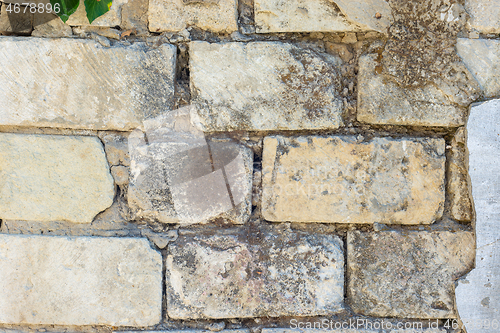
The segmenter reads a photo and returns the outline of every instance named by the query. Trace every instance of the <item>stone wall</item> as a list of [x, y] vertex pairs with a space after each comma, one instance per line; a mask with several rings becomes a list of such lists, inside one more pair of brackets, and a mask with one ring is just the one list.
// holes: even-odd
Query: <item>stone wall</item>
[[[464, 278], [476, 265], [476, 237], [485, 246], [498, 240], [489, 234], [500, 215], [486, 193], [498, 193], [498, 188], [484, 187], [484, 171], [477, 172], [477, 184], [469, 181], [467, 121], [473, 103], [500, 97], [500, 0], [372, 0], [368, 1], [320, 0], [115, 0], [109, 12], [89, 25], [81, 5], [65, 24], [52, 13], [29, 13], [30, 3], [49, 3], [42, 0], [20, 5], [22, 13], [7, 12], [18, 0], [0, 0], [0, 117], [0, 332], [117, 332], [148, 331], [254, 333], [320, 332], [335, 329], [344, 333], [461, 332], [498, 332], [499, 279], [487, 278], [477, 270]], [[474, 148], [487, 141], [493, 152], [500, 149], [493, 133], [480, 137], [482, 123], [498, 134], [498, 99], [474, 121]], [[466, 305], [469, 295], [482, 295], [477, 309]], [[498, 272], [498, 264], [492, 259], [477, 269]], [[496, 247], [488, 247], [481, 258], [499, 255]], [[474, 211], [471, 187], [480, 203]], [[492, 206], [492, 218], [480, 211]], [[460, 293], [455, 298], [455, 286], [460, 283]]]

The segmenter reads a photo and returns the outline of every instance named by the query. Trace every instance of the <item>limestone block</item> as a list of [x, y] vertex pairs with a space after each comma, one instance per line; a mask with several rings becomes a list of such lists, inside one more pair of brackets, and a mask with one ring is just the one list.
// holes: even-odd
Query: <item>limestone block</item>
[[275, 136], [265, 138], [262, 164], [263, 170], [263, 187], [262, 214], [266, 220], [273, 221], [350, 223], [429, 224], [442, 216], [444, 203], [445, 149], [444, 140], [427, 138], [409, 139], [375, 138], [365, 142], [349, 136], [336, 136], [328, 137], [310, 136], [290, 138]]
[[451, 215], [455, 220], [463, 222], [470, 222], [472, 218], [472, 202], [469, 185], [468, 168], [468, 160], [466, 144], [466, 131], [464, 127], [460, 127], [457, 131], [452, 139], [447, 173], [447, 188], [450, 198], [450, 211]]
[[198, 109], [199, 121], [204, 131], [251, 130], [255, 131], [272, 130], [334, 129], [342, 125], [343, 102], [339, 92], [341, 87], [339, 68], [342, 60], [328, 54], [321, 54], [308, 49], [302, 49], [287, 43], [273, 42], [230, 43], [212, 44], [205, 42], [191, 42], [190, 47], [190, 71], [192, 102]]
[[149, 0], [149, 31], [154, 32], [168, 31], [171, 32], [178, 32], [188, 27], [193, 26], [202, 30], [221, 33], [230, 33], [238, 30], [238, 12], [236, 0]]
[[177, 241], [168, 245], [167, 266], [167, 311], [169, 318], [175, 319], [218, 318], [241, 318], [265, 316], [273, 317], [286, 316], [312, 316], [333, 314], [341, 310], [343, 305], [344, 266], [343, 243], [337, 236], [325, 234], [312, 234], [291, 230], [285, 226], [280, 228], [239, 229], [206, 233], [195, 232], [179, 236]]
[[492, 333], [498, 331], [500, 304], [500, 232], [498, 227], [500, 222], [500, 181], [498, 176], [500, 172], [500, 128], [497, 123], [500, 118], [500, 101], [498, 99], [479, 104], [473, 105], [468, 122], [467, 131], [467, 144], [469, 152], [469, 167], [476, 217], [475, 227], [477, 242], [476, 267], [463, 279], [458, 281], [456, 292], [457, 309], [468, 333]]
[[159, 324], [161, 317], [162, 291], [162, 256], [151, 248], [147, 240], [139, 238], [60, 237], [48, 236], [0, 235], [0, 279], [2, 283], [0, 290], [0, 323], [7, 324], [80, 325], [141, 326], [149, 326]]
[[377, 55], [371, 54], [360, 57], [359, 61], [357, 118], [359, 122], [376, 124], [457, 127], [465, 124], [468, 104], [472, 101], [469, 96], [460, 96], [463, 92], [454, 90], [449, 86], [450, 90], [436, 84], [431, 84], [420, 87], [403, 88], [381, 73], [381, 64], [376, 61]]
[[[388, 2], [382, 0], [360, 1], [338, 0], [333, 1], [313, 0], [306, 1], [302, 0], [283, 1], [277, 0], [255, 0], [254, 4], [256, 31], [260, 33], [285, 32], [312, 32], [316, 31], [331, 32], [358, 31], [369, 31], [373, 30], [385, 33], [390, 24], [391, 12]], [[379, 19], [375, 18], [377, 13], [381, 15]]]
[[347, 266], [349, 278], [347, 295], [352, 309], [356, 313], [368, 316], [431, 319], [456, 317], [454, 302], [454, 281], [470, 269], [474, 261], [474, 235], [469, 232], [425, 232], [421, 231], [399, 232], [393, 231], [375, 232], [364, 232], [354, 231], [347, 234]]
[[47, 37], [51, 38], [62, 37], [72, 37], [72, 31], [71, 27], [63, 22], [57, 15], [50, 13], [37, 13], [34, 17], [34, 29], [31, 36], [38, 37]]
[[0, 56], [4, 65], [0, 67], [0, 125], [100, 129], [125, 131], [141, 126], [144, 119], [159, 114], [172, 106], [173, 102], [176, 50], [172, 45], [164, 44], [155, 49], [148, 47], [143, 43], [135, 43], [130, 46], [116, 44], [111, 47], [104, 47], [93, 40], [4, 37], [0, 39]]
[[500, 33], [500, 0], [465, 0], [465, 7], [467, 11], [470, 16], [470, 27], [478, 31], [485, 34]]
[[207, 140], [202, 132], [197, 130], [191, 122], [190, 110], [186, 108], [171, 112], [161, 117], [145, 121], [146, 134], [138, 130], [129, 136], [129, 147], [131, 162], [131, 176], [128, 194], [128, 202], [134, 213], [135, 217], [165, 223], [175, 223], [186, 224], [205, 223], [215, 218], [225, 218], [237, 224], [246, 223], [251, 213], [253, 158], [251, 150], [235, 142]]
[[97, 214], [113, 204], [114, 192], [114, 186], [113, 181], [102, 145], [98, 138], [81, 136], [31, 135], [20, 134], [0, 133], [0, 219], [52, 221], [68, 221], [78, 223], [90, 223]]
[[457, 42], [457, 51], [467, 67], [479, 83], [486, 97], [495, 97], [500, 96], [500, 41], [496, 40], [478, 39], [469, 39], [459, 38]]

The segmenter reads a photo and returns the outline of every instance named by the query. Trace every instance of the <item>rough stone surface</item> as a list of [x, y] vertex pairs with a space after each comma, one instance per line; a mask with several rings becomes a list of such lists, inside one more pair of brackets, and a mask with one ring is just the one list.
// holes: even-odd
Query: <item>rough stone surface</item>
[[450, 153], [449, 151], [447, 177], [448, 181], [447, 186], [447, 190], [450, 196], [450, 209], [451, 215], [455, 220], [463, 222], [470, 222], [472, 218], [472, 202], [469, 185], [468, 168], [468, 160], [466, 144], [466, 131], [464, 127], [460, 127], [457, 131], [452, 139]]
[[496, 99], [485, 103], [474, 105], [471, 110], [467, 128], [468, 132], [467, 144], [469, 152], [469, 169], [476, 215], [476, 239], [477, 243], [476, 266], [463, 280], [459, 280], [456, 295], [457, 309], [468, 333], [492, 333], [498, 331], [498, 327], [493, 326], [493, 320], [499, 320], [498, 316], [500, 311], [500, 232], [498, 227], [500, 222], [500, 181], [498, 176], [500, 172], [500, 129], [498, 125], [498, 119], [500, 119], [500, 100]]
[[457, 51], [459, 55], [463, 60], [467, 67], [477, 80], [483, 90], [486, 97], [493, 97], [500, 96], [500, 40], [474, 39], [468, 39], [460, 38], [457, 42]]
[[35, 37], [46, 37], [50, 38], [63, 37], [72, 37], [72, 31], [71, 27], [63, 22], [57, 15], [49, 13], [37, 13], [34, 17], [34, 29], [31, 35]]
[[472, 100], [467, 97], [462, 97], [452, 89], [448, 90], [436, 85], [428, 85], [413, 87], [403, 87], [389, 77], [381, 73], [381, 64], [377, 62], [377, 55], [370, 54], [361, 57], [359, 61], [358, 90], [358, 110], [357, 119], [361, 122], [375, 124], [426, 126], [436, 126], [457, 127], [465, 124], [467, 113], [467, 106]]
[[223, 33], [230, 33], [238, 30], [237, 19], [238, 21], [237, 0], [149, 0], [149, 30], [153, 32], [167, 31], [174, 32], [178, 32], [191, 26], [207, 31]]
[[24, 8], [26, 7], [21, 7], [21, 12], [16, 14], [7, 12], [7, 4], [2, 4], [0, 1], [0, 35], [4, 33], [30, 34], [33, 28], [33, 14], [29, 13], [24, 13]]
[[343, 124], [341, 115], [344, 108], [339, 92], [340, 88], [339, 58], [326, 54], [321, 54], [308, 49], [301, 49], [288, 43], [266, 42], [209, 44], [205, 42], [193, 42], [190, 46], [190, 70], [192, 101], [197, 108], [203, 131], [262, 130], [336, 129]]
[[0, 279], [2, 283], [0, 290], [0, 323], [11, 324], [143, 326], [157, 325], [161, 318], [162, 290], [162, 256], [152, 249], [146, 239], [128, 238], [93, 238], [85, 237], [73, 238], [46, 236], [0, 235]]
[[462, 231], [454, 232], [398, 232], [394, 231], [376, 232], [364, 232], [354, 231], [348, 233], [347, 239], [348, 299], [354, 313], [378, 317], [421, 318], [454, 318], [456, 314], [454, 308], [454, 281], [472, 267], [474, 260], [474, 234]]
[[69, 221], [79, 223], [90, 223], [97, 214], [107, 208], [113, 203], [114, 193], [114, 186], [101, 142], [96, 137], [73, 136], [33, 135], [0, 133], [0, 219], [54, 221]]
[[165, 223], [176, 223], [185, 224], [204, 223], [215, 218], [223, 218], [238, 224], [245, 223], [249, 218], [251, 211], [253, 156], [251, 150], [234, 142], [207, 140], [202, 132], [197, 130], [191, 122], [191, 111], [187, 108], [173, 111], [162, 117], [146, 121], [146, 138], [142, 132], [134, 132], [129, 138], [129, 148], [131, 155], [131, 178], [128, 193], [128, 202], [136, 218]]
[[205, 233], [195, 232], [185, 235], [180, 235], [178, 240], [168, 245], [167, 268], [167, 312], [169, 317], [175, 319], [218, 318], [240, 318], [266, 316], [272, 317], [283, 316], [309, 316], [333, 314], [341, 310], [343, 302], [344, 268], [343, 243], [337, 236], [322, 234], [313, 234], [290, 230], [286, 225], [276, 229], [261, 227], [257, 229], [219, 230], [215, 233]]
[[130, 130], [142, 125], [143, 120], [164, 111], [173, 105], [173, 101], [176, 51], [174, 45], [164, 44], [155, 49], [149, 48], [143, 43], [135, 43], [131, 46], [115, 45], [107, 48], [91, 40], [4, 37], [0, 39], [0, 55], [5, 65], [0, 68], [0, 100], [2, 104], [0, 111], [0, 125], [101, 129]]
[[129, 0], [122, 6], [121, 13], [122, 21], [120, 27], [125, 30], [132, 30], [137, 35], [148, 35], [148, 10], [149, 0]]
[[354, 223], [417, 224], [430, 224], [442, 216], [444, 203], [445, 144], [443, 139], [405, 139], [375, 138], [366, 142], [358, 141], [355, 137], [343, 136], [323, 137], [311, 136], [307, 137], [287, 138], [277, 136], [265, 138], [263, 157], [263, 187], [262, 214], [265, 219], [271, 221]]
[[[112, 5], [109, 11], [103, 15], [97, 18], [93, 21], [91, 25], [96, 26], [101, 26], [110, 27], [119, 26], [121, 23], [121, 13], [122, 7], [130, 0], [113, 0]], [[77, 10], [69, 18], [65, 23], [71, 26], [77, 26], [90, 25], [89, 21], [86, 15], [84, 0], [80, 0], [80, 3]]]
[[[161, 330], [153, 331], [146, 331], [149, 333], [210, 333], [214, 331], [208, 330], [184, 329], [181, 329], [183, 330], [167, 330], [159, 331]], [[250, 333], [250, 330], [246, 329], [224, 329], [216, 332], [227, 333]], [[143, 332], [145, 331], [114, 331], [114, 333], [136, 333]]]
[[486, 34], [496, 33], [500, 33], [500, 0], [466, 0], [465, 3], [465, 7], [470, 16], [469, 24], [471, 28], [479, 32]]
[[[255, 17], [256, 31], [260, 33], [285, 32], [312, 32], [316, 31], [333, 32], [358, 31], [373, 30], [385, 33], [389, 25], [389, 20], [391, 16], [391, 10], [388, 3], [382, 0], [375, 0], [364, 2], [360, 2], [345, 0], [328, 1], [316, 0], [303, 1], [301, 0], [283, 1], [275, 0], [255, 0]], [[381, 15], [380, 20], [375, 17], [376, 13]]]

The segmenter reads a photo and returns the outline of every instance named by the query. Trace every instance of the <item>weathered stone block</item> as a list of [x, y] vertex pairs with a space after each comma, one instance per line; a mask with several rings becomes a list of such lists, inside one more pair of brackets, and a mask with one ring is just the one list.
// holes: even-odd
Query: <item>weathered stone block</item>
[[326, 54], [321, 54], [311, 50], [299, 48], [290, 44], [277, 42], [260, 42], [211, 44], [204, 42], [192, 42], [190, 46], [190, 70], [192, 102], [198, 108], [199, 120], [204, 131], [259, 130], [335, 129], [342, 125], [343, 100], [340, 96], [340, 75], [338, 70], [341, 62], [339, 58]]
[[[297, 0], [288, 1], [270, 0], [255, 0], [254, 4], [256, 31], [260, 33], [285, 32], [312, 32], [316, 31], [333, 32], [356, 31], [373, 30], [385, 33], [390, 24], [391, 10], [388, 3], [382, 0], [373, 0], [364, 2], [343, 0], [328, 1], [314, 0], [305, 1]], [[376, 13], [380, 14], [380, 18], [376, 18]]]
[[290, 138], [276, 136], [265, 138], [263, 156], [263, 187], [262, 214], [266, 220], [273, 221], [352, 223], [429, 224], [442, 216], [444, 203], [445, 145], [444, 139], [409, 139], [375, 138], [366, 142], [359, 141], [354, 137], [344, 136], [322, 137], [314, 136]]
[[500, 33], [500, 0], [465, 0], [465, 7], [470, 17], [469, 24], [470, 22], [470, 27], [480, 32], [485, 34]]
[[466, 131], [464, 127], [460, 127], [457, 131], [451, 142], [451, 148], [449, 154], [449, 160], [447, 174], [447, 188], [450, 198], [450, 209], [451, 215], [455, 220], [465, 222], [470, 222], [472, 218], [472, 202], [469, 185], [468, 172], [468, 160], [466, 144]]
[[34, 29], [31, 35], [35, 37], [47, 37], [51, 38], [64, 37], [68, 37], [72, 36], [72, 31], [71, 26], [66, 24], [56, 15], [52, 13], [37, 13], [34, 17]]
[[149, 326], [158, 324], [161, 318], [162, 290], [162, 259], [160, 254], [152, 249], [146, 239], [118, 238], [101, 238], [79, 237], [75, 238], [43, 236], [0, 235], [0, 279], [2, 283], [0, 290], [0, 323], [7, 324], [81, 325], [140, 326]]
[[0, 133], [0, 219], [52, 221], [69, 221], [79, 223], [91, 223], [95, 215], [109, 207], [113, 203], [114, 193], [114, 186], [101, 142], [96, 137], [74, 136], [34, 135]]
[[129, 139], [131, 159], [131, 178], [128, 193], [128, 202], [136, 217], [166, 223], [176, 223], [185, 224], [204, 223], [215, 218], [224, 218], [238, 224], [246, 223], [251, 212], [253, 157], [250, 149], [234, 142], [207, 140], [202, 132], [197, 130], [191, 122], [188, 108], [171, 112], [160, 118], [145, 121], [146, 137], [140, 131], [132, 133]]
[[173, 102], [176, 51], [174, 45], [164, 44], [155, 49], [147, 47], [144, 43], [135, 43], [131, 46], [115, 45], [111, 47], [104, 47], [92, 40], [27, 38], [5, 37], [0, 39], [0, 55], [5, 65], [0, 67], [0, 100], [2, 104], [0, 111], [0, 125], [101, 129], [130, 130], [142, 125], [144, 119], [160, 113], [172, 106]]
[[457, 309], [468, 333], [492, 333], [498, 331], [498, 314], [500, 310], [500, 231], [498, 227], [500, 223], [500, 180], [498, 176], [500, 172], [500, 129], [498, 125], [498, 119], [500, 119], [500, 101], [498, 99], [479, 104], [473, 105], [467, 125], [467, 145], [469, 152], [469, 168], [476, 215], [475, 229], [477, 245], [476, 266], [464, 279], [458, 281], [456, 292]]
[[347, 267], [349, 276], [348, 289], [348, 300], [354, 312], [368, 316], [410, 318], [456, 318], [454, 303], [454, 281], [472, 267], [474, 260], [474, 249], [475, 245], [473, 233], [460, 231], [456, 232], [364, 232], [354, 231], [347, 234]]
[[[20, 7], [20, 13], [7, 12], [8, 4], [0, 2], [0, 34], [5, 33], [30, 34], [33, 28], [33, 16], [30, 12], [24, 13], [25, 7]], [[13, 6], [9, 9], [13, 10]]]
[[149, 0], [149, 30], [153, 32], [167, 31], [174, 32], [178, 32], [188, 27], [193, 26], [203, 30], [222, 33], [230, 33], [238, 30], [237, 19], [238, 21], [237, 0]]
[[500, 41], [496, 40], [478, 39], [469, 39], [459, 38], [457, 42], [457, 52], [473, 75], [479, 83], [486, 97], [493, 97], [500, 96]]
[[382, 66], [377, 60], [377, 55], [372, 54], [360, 57], [359, 64], [358, 87], [358, 100], [357, 119], [361, 122], [375, 124], [457, 127], [465, 124], [467, 113], [467, 106], [471, 102], [470, 98], [459, 96], [464, 92], [456, 91], [450, 86], [445, 87], [430, 84], [419, 87], [401, 87], [388, 76], [381, 74]]
[[214, 234], [195, 232], [179, 236], [178, 240], [168, 245], [167, 268], [167, 312], [169, 317], [175, 319], [220, 318], [240, 318], [264, 316], [276, 317], [281, 316], [309, 316], [333, 314], [341, 310], [343, 302], [344, 262], [342, 241], [336, 236], [323, 234], [312, 234], [290, 230], [286, 226], [279, 228], [267, 228], [218, 231]]

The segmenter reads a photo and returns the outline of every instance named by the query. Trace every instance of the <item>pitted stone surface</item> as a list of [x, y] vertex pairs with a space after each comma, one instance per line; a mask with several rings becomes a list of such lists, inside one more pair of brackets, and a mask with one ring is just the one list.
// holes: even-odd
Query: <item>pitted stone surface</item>
[[355, 137], [343, 136], [322, 137], [316, 136], [289, 138], [276, 136], [265, 138], [263, 156], [263, 187], [262, 214], [266, 220], [275, 221], [353, 223], [418, 224], [430, 224], [442, 216], [444, 202], [445, 142], [441, 139], [407, 139], [375, 138], [366, 142], [358, 141]]
[[500, 33], [500, 0], [465, 0], [465, 7], [467, 11], [470, 16], [470, 21], [469, 21], [471, 28], [479, 32], [486, 34]]
[[498, 320], [498, 315], [500, 311], [500, 232], [498, 227], [500, 223], [500, 181], [498, 176], [500, 172], [500, 129], [498, 125], [498, 119], [500, 119], [500, 99], [472, 105], [467, 127], [468, 132], [467, 145], [469, 152], [469, 169], [476, 216], [476, 234], [477, 248], [475, 268], [465, 277], [458, 281], [456, 292], [457, 309], [461, 319], [468, 333], [493, 333], [499, 330], [494, 324], [494, 320]]
[[[374, 0], [363, 2], [343, 0], [328, 1], [316, 0], [303, 1], [301, 0], [283, 1], [275, 0], [255, 0], [254, 4], [255, 12], [255, 24], [259, 33], [283, 32], [312, 32], [316, 31], [335, 32], [373, 30], [385, 33], [390, 22], [391, 10], [388, 3], [382, 0]], [[378, 13], [382, 16], [378, 19], [374, 16]]]
[[205, 223], [215, 218], [223, 218], [237, 224], [245, 223], [249, 218], [251, 211], [253, 156], [250, 149], [235, 142], [207, 140], [202, 132], [197, 130], [191, 122], [189, 108], [169, 112], [164, 116], [145, 121], [146, 135], [141, 132], [133, 132], [129, 137], [129, 143], [131, 163], [131, 177], [128, 193], [128, 202], [136, 218], [165, 223], [193, 224], [198, 223]]
[[0, 68], [0, 125], [99, 129], [130, 130], [142, 125], [144, 119], [169, 109], [173, 103], [176, 50], [173, 45], [163, 44], [154, 50], [143, 43], [135, 43], [131, 46], [115, 45], [111, 47], [104, 47], [92, 40], [27, 38], [17, 37], [1, 37], [0, 42], [0, 56], [6, 64]]
[[168, 245], [167, 268], [167, 311], [169, 318], [175, 319], [218, 318], [241, 318], [267, 316], [271, 317], [286, 316], [312, 316], [333, 314], [341, 310], [343, 302], [344, 268], [343, 243], [336, 235], [314, 234], [290, 230], [285, 226], [275, 229], [262, 226], [257, 229], [219, 230], [215, 233], [206, 233], [194, 232], [184, 235], [180, 235], [177, 241]]
[[37, 135], [0, 133], [0, 219], [12, 220], [67, 221], [79, 223], [90, 223], [97, 214], [113, 204], [114, 192], [114, 185], [102, 144], [97, 137], [74, 136]]
[[371, 54], [360, 57], [359, 62], [358, 89], [358, 108], [357, 118], [359, 122], [376, 124], [457, 127], [465, 124], [467, 113], [467, 106], [472, 100], [470, 96], [462, 96], [463, 92], [450, 85], [429, 84], [415, 87], [401, 87], [389, 77], [381, 74], [382, 66], [377, 60], [377, 55]]
[[495, 97], [500, 96], [500, 40], [474, 39], [469, 39], [459, 38], [457, 42], [457, 52], [473, 75], [477, 80], [483, 90], [486, 97]]
[[449, 158], [447, 174], [447, 190], [450, 197], [450, 211], [451, 215], [455, 220], [463, 222], [470, 222], [472, 218], [472, 201], [470, 192], [468, 172], [468, 160], [466, 144], [466, 137], [467, 135], [465, 127], [461, 127], [456, 132], [451, 142], [451, 148], [449, 152]]
[[162, 290], [162, 256], [152, 249], [147, 240], [134, 238], [63, 237], [45, 236], [0, 235], [0, 279], [2, 283], [0, 290], [0, 323], [7, 324], [78, 325], [145, 326], [157, 325], [161, 318]]
[[150, 0], [149, 5], [149, 31], [154, 32], [166, 31], [173, 32], [178, 32], [189, 27], [193, 26], [203, 30], [222, 33], [230, 33], [238, 30], [238, 9], [236, 0]]
[[398, 232], [394, 231], [374, 232], [364, 232], [354, 231], [347, 234], [347, 266], [349, 277], [347, 296], [352, 309], [356, 313], [368, 316], [406, 318], [455, 318], [454, 295], [454, 281], [471, 269], [474, 262], [474, 235], [469, 232], [458, 231], [454, 232]]
[[288, 43], [272, 42], [231, 43], [211, 44], [204, 42], [191, 42], [190, 47], [190, 71], [192, 102], [198, 108], [199, 120], [204, 131], [263, 130], [335, 129], [343, 124], [341, 115], [344, 109], [340, 93], [340, 75], [338, 70], [341, 62], [339, 58], [326, 54], [321, 54], [311, 50], [299, 48]]

